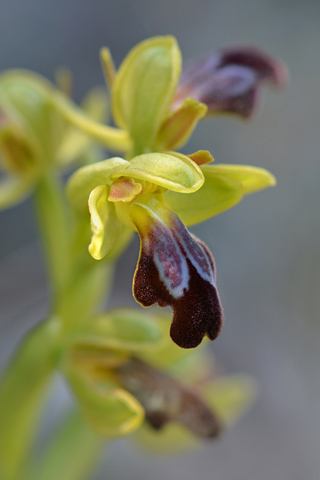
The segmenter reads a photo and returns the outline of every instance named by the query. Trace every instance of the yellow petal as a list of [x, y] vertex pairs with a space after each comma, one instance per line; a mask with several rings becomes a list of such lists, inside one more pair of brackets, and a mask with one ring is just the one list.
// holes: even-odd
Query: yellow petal
[[122, 225], [118, 219], [115, 210], [114, 205], [108, 201], [109, 188], [105, 185], [100, 185], [91, 192], [89, 199], [89, 209], [91, 216], [91, 220], [92, 238], [89, 247], [89, 251], [92, 257], [98, 260], [102, 259], [105, 255], [109, 253], [117, 241], [121, 231]]
[[188, 140], [199, 120], [204, 117], [207, 111], [207, 107], [202, 103], [198, 102], [192, 98], [187, 98], [177, 110], [173, 111], [169, 117], [164, 122], [161, 127], [156, 140], [156, 150], [169, 150], [180, 147], [185, 144]]

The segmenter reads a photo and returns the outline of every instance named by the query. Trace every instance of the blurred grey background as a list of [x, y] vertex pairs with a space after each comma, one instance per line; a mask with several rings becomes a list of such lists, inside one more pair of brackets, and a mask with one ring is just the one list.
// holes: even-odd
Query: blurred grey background
[[[193, 229], [210, 247], [216, 259], [219, 288], [225, 311], [225, 325], [222, 335], [214, 344], [214, 352], [224, 372], [248, 372], [256, 378], [260, 387], [260, 396], [253, 409], [218, 442], [205, 445], [199, 450], [175, 457], [151, 457], [135, 452], [125, 440], [113, 444], [94, 478], [114, 480], [132, 478], [160, 480], [169, 478], [231, 480], [320, 480], [320, 347], [320, 223], [319, 200], [320, 160], [319, 156], [320, 122], [320, 3], [316, 0], [215, 0], [164, 0], [156, 2], [149, 0], [0, 0], [0, 55], [1, 69], [20, 67], [32, 69], [52, 79], [56, 68], [61, 65], [67, 65], [74, 73], [76, 99], [80, 99], [90, 87], [103, 83], [98, 54], [100, 46], [110, 46], [117, 66], [132, 46], [148, 37], [161, 34], [176, 35], [185, 59], [208, 52], [218, 47], [235, 43], [247, 43], [259, 47], [283, 60], [290, 70], [291, 80], [287, 88], [280, 92], [264, 91], [263, 105], [252, 122], [244, 122], [231, 117], [212, 120], [200, 124], [186, 150], [209, 149], [218, 163], [251, 164], [268, 168], [278, 179], [277, 187], [246, 198], [235, 208]], [[40, 249], [30, 201], [0, 214], [0, 361], [5, 362], [22, 334], [46, 314], [47, 301]], [[113, 303], [133, 304], [131, 297], [131, 282], [138, 251], [137, 240], [119, 263]]]

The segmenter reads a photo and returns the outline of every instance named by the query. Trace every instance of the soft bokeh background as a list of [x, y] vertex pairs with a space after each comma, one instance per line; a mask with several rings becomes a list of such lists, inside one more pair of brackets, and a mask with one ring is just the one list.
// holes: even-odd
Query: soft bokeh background
[[[283, 92], [264, 91], [264, 106], [252, 122], [242, 122], [231, 117], [207, 121], [199, 126], [186, 151], [209, 149], [218, 162], [252, 164], [268, 168], [278, 179], [278, 187], [247, 198], [237, 207], [193, 229], [213, 250], [218, 270], [218, 283], [225, 311], [225, 325], [222, 335], [213, 345], [216, 356], [224, 372], [249, 372], [260, 384], [260, 396], [253, 409], [219, 442], [207, 444], [197, 451], [175, 457], [147, 457], [133, 450], [127, 442], [119, 441], [112, 445], [94, 479], [117, 480], [127, 478], [162, 480], [168, 478], [234, 480], [320, 480], [320, 378], [319, 374], [320, 306], [320, 213], [319, 209], [320, 69], [319, 55], [320, 37], [320, 3], [316, 0], [223, 0], [163, 0], [156, 2], [149, 0], [2, 0], [0, 6], [0, 60], [2, 69], [18, 67], [32, 69], [52, 79], [57, 66], [68, 65], [75, 77], [75, 95], [78, 100], [91, 87], [102, 82], [98, 51], [101, 46], [110, 46], [117, 66], [131, 47], [142, 39], [159, 34], [172, 34], [177, 37], [185, 59], [231, 43], [250, 43], [284, 60], [292, 73], [290, 84]], [[36, 230], [31, 208], [33, 202], [29, 202], [0, 214], [0, 361], [5, 361], [23, 333], [45, 314], [47, 298]], [[139, 246], [136, 241], [119, 264], [113, 303], [131, 304], [131, 280]]]

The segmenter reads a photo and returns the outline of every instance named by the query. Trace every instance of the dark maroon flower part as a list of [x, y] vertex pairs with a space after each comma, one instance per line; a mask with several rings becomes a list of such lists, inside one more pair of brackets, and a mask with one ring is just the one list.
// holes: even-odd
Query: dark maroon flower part
[[173, 308], [174, 314], [170, 332], [173, 341], [183, 348], [193, 348], [200, 344], [205, 335], [212, 341], [219, 335], [223, 321], [223, 315], [215, 280], [215, 271], [214, 262], [210, 252], [206, 245], [189, 233], [187, 229], [177, 216], [170, 211], [170, 225], [152, 217], [148, 225], [148, 231], [142, 234], [140, 230], [141, 244], [140, 257], [134, 279], [134, 294], [137, 301], [144, 306], [148, 307], [156, 303], [162, 307], [169, 305]]
[[222, 50], [189, 62], [183, 70], [173, 103], [172, 108], [177, 108], [186, 98], [191, 97], [207, 105], [209, 113], [234, 113], [246, 118], [251, 116], [256, 107], [261, 84], [268, 83], [278, 86], [285, 84], [287, 79], [287, 70], [283, 63], [252, 47], [243, 47], [239, 46]]

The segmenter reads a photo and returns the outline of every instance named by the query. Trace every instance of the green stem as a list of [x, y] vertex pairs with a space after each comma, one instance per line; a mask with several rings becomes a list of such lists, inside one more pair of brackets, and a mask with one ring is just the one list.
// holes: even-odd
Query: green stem
[[81, 272], [78, 277], [75, 276], [70, 284], [55, 306], [55, 311], [63, 320], [63, 334], [65, 335], [82, 326], [87, 321], [91, 314], [95, 312], [102, 299], [107, 298], [112, 279], [114, 269], [112, 264], [104, 264], [101, 262], [88, 269]]
[[58, 358], [57, 347], [60, 334], [60, 325], [58, 319], [52, 318], [38, 326], [26, 336], [1, 379], [0, 388], [0, 474], [2, 480], [15, 480], [23, 470], [28, 458], [28, 453], [32, 446], [36, 430], [43, 405], [47, 397], [49, 382]]
[[42, 236], [49, 276], [51, 283], [54, 303], [61, 294], [62, 294], [69, 282], [71, 272], [70, 249], [70, 228], [66, 205], [63, 196], [62, 186], [58, 179], [53, 172], [49, 172], [51, 175], [44, 176], [39, 182], [35, 191], [35, 204], [40, 232]]
[[75, 126], [94, 138], [105, 147], [113, 151], [124, 153], [131, 149], [131, 140], [127, 131], [100, 124], [101, 123], [95, 121], [90, 118], [78, 107], [69, 100], [67, 100], [59, 94], [56, 94], [53, 102], [53, 107], [57, 109], [64, 118]]

